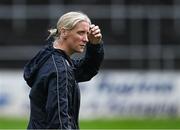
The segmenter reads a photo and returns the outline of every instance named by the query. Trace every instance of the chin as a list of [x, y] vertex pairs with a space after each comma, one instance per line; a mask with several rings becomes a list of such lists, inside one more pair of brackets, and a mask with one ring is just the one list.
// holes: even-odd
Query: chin
[[81, 49], [75, 52], [79, 53], [83, 53], [84, 51], [84, 49]]

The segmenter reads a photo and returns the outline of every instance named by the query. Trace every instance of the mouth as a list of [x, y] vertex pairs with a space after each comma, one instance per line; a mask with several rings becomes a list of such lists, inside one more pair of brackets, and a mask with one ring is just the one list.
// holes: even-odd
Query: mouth
[[87, 45], [83, 44], [79, 46], [84, 47]]

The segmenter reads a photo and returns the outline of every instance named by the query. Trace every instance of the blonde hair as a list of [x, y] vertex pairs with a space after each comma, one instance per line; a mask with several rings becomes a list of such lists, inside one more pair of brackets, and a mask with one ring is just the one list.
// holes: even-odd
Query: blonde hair
[[77, 12], [74, 11], [66, 13], [60, 17], [57, 23], [56, 28], [48, 30], [50, 34], [49, 34], [48, 38], [53, 37], [55, 38], [53, 39], [58, 39], [58, 38], [61, 33], [61, 28], [63, 27], [64, 29], [71, 30], [76, 26], [76, 24], [82, 21], [85, 21], [89, 23], [90, 25], [91, 23], [91, 21], [87, 15], [81, 12]]

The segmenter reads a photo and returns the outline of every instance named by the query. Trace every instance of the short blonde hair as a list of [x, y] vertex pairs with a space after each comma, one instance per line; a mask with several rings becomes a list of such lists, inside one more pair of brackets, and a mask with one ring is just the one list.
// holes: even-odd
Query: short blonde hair
[[78, 23], [82, 21], [85, 21], [89, 23], [90, 25], [91, 23], [91, 21], [89, 17], [85, 14], [81, 12], [72, 11], [72, 12], [65, 13], [65, 14], [60, 17], [58, 21], [55, 29], [51, 29], [49, 30], [50, 34], [49, 34], [48, 38], [50, 37], [54, 37], [56, 39], [58, 38], [61, 32], [61, 29], [62, 27], [68, 30], [72, 30], [76, 25]]

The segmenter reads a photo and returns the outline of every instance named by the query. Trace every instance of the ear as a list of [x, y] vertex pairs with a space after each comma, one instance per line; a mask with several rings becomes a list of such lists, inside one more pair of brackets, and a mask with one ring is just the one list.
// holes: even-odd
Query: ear
[[61, 34], [63, 38], [66, 38], [68, 33], [68, 30], [63, 28], [61, 28]]

